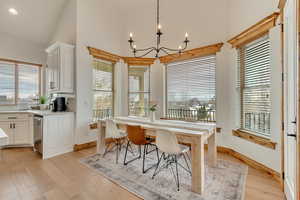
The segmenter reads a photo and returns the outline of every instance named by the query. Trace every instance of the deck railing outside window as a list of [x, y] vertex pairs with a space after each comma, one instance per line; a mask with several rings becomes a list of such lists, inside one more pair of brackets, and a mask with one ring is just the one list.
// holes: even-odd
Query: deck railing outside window
[[216, 120], [216, 111], [214, 110], [208, 110], [204, 107], [200, 107], [202, 108], [192, 110], [188, 109], [181, 108], [179, 109], [168, 109], [167, 112], [167, 116], [165, 116], [169, 119], [181, 120], [190, 121], [194, 121], [211, 122], [215, 122]]
[[99, 109], [93, 110], [93, 120], [95, 121], [103, 119], [111, 118], [112, 116], [112, 109], [108, 108], [109, 109]]
[[244, 127], [246, 130], [253, 131], [264, 134], [270, 134], [270, 118], [271, 114], [269, 113], [262, 113], [247, 112], [246, 114], [245, 112], [245, 117], [244, 121], [245, 123]]

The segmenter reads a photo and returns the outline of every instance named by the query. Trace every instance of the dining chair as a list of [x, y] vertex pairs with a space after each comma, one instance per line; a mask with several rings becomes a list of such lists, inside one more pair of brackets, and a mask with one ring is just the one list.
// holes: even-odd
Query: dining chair
[[[156, 133], [156, 144], [158, 148], [162, 153], [160, 157], [157, 165], [153, 174], [152, 179], [164, 169], [170, 167], [177, 186], [177, 190], [179, 191], [179, 185], [180, 185], [179, 181], [178, 166], [180, 166], [181, 167], [191, 175], [191, 172], [186, 156], [189, 158], [188, 151], [189, 153], [189, 147], [184, 145], [179, 144], [177, 139], [176, 134], [169, 131], [162, 130], [158, 130]], [[180, 164], [178, 161], [181, 156], [184, 158], [184, 161], [187, 167], [187, 168]], [[161, 162], [165, 162], [161, 167], [160, 166]], [[175, 170], [173, 170], [173, 165], [175, 165]]]
[[[106, 122], [105, 137], [106, 139], [110, 139], [113, 141], [106, 146], [105, 151], [103, 155], [103, 157], [114, 148], [116, 149], [116, 163], [118, 163], [119, 155], [119, 153], [121, 150], [124, 138], [126, 138], [126, 131], [124, 131], [118, 128], [115, 122], [111, 119], [107, 119]], [[113, 145], [109, 150], [109, 148], [111, 145], [112, 143]]]
[[[124, 160], [124, 165], [126, 165], [136, 160], [141, 159], [142, 155], [142, 146], [144, 146], [143, 150], [142, 167], [142, 172], [145, 173], [150, 169], [156, 166], [158, 164], [155, 164], [145, 169], [145, 163], [146, 155], [150, 154], [152, 152], [156, 151], [157, 161], [158, 163], [159, 158], [158, 149], [156, 145], [154, 143], [155, 139], [148, 137], [146, 137], [145, 130], [143, 129], [139, 126], [131, 125], [127, 125], [127, 135], [128, 139]], [[139, 155], [136, 157], [128, 161], [126, 160], [127, 158], [127, 154], [131, 144], [137, 145], [139, 150]], [[149, 145], [155, 148], [149, 151], [147, 150], [149, 150]]]

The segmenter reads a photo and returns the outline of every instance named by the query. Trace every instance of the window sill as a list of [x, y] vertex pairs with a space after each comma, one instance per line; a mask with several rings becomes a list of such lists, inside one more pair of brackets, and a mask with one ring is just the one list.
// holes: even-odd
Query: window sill
[[241, 130], [237, 129], [239, 130], [232, 130], [232, 134], [237, 137], [244, 139], [256, 144], [272, 149], [276, 149], [276, 147], [277, 143], [271, 141], [271, 140], [258, 136], [252, 134], [248, 132]]

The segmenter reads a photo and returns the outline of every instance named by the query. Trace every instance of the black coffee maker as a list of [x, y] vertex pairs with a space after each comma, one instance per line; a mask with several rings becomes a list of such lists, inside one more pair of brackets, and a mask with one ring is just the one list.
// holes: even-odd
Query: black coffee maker
[[51, 111], [56, 112], [61, 112], [66, 111], [67, 107], [66, 105], [66, 101], [65, 97], [56, 97], [56, 98], [53, 102], [53, 110]]

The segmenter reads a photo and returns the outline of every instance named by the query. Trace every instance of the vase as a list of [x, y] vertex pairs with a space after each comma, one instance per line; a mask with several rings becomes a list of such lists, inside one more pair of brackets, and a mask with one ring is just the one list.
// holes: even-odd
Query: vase
[[39, 107], [40, 105], [40, 110], [47, 110], [48, 107], [47, 104], [40, 104]]
[[155, 121], [155, 112], [150, 112], [150, 121], [153, 122]]

